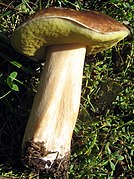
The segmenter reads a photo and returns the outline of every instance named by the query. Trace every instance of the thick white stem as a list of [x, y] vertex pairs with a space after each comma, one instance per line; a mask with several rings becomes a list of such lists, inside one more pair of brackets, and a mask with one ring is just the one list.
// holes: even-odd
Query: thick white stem
[[47, 53], [46, 62], [42, 74], [40, 82], [38, 89], [33, 105], [26, 129], [23, 141], [23, 145], [27, 140], [31, 139], [35, 142], [44, 142], [44, 146], [47, 151], [53, 152], [53, 154], [50, 154], [44, 157], [44, 160], [54, 160], [59, 153], [59, 158], [63, 158], [66, 153], [70, 151], [71, 140], [73, 131], [76, 121], [78, 114], [79, 109], [81, 92], [82, 80], [83, 68], [85, 56], [86, 48], [81, 45], [77, 44], [73, 44], [71, 45], [57, 45], [49, 47]]

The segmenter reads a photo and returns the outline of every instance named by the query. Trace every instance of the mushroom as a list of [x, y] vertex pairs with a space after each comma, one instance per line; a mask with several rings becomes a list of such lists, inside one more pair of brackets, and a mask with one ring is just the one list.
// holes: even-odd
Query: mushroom
[[58, 8], [51, 7], [41, 10], [33, 15], [15, 30], [12, 36], [12, 45], [17, 51], [35, 60], [45, 60], [45, 63], [36, 95], [33, 104], [30, 116], [26, 128], [22, 144], [22, 149], [24, 164], [40, 172], [49, 172], [59, 176], [62, 178], [66, 178], [66, 174], [69, 166], [71, 142], [73, 132], [78, 114], [80, 102], [82, 81], [83, 70], [85, 55], [95, 54], [111, 47], [124, 38], [129, 34], [129, 30], [124, 26], [110, 17], [99, 12], [91, 11], [78, 11], [70, 9]]

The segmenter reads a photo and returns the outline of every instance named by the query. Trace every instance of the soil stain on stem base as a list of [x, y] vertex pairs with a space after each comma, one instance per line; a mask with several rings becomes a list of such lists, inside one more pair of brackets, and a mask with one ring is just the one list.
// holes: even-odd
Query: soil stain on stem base
[[29, 139], [29, 140], [25, 142], [24, 147], [22, 153], [22, 161], [24, 165], [35, 170], [36, 172], [45, 174], [51, 176], [52, 178], [59, 179], [67, 179], [67, 174], [69, 166], [70, 157], [70, 153], [67, 153], [64, 158], [58, 158], [58, 152], [56, 158], [54, 161], [46, 160], [46, 161], [41, 159], [49, 154], [54, 153], [50, 151], [47, 151], [45, 147], [44, 146], [44, 142], [35, 142], [31, 139]]

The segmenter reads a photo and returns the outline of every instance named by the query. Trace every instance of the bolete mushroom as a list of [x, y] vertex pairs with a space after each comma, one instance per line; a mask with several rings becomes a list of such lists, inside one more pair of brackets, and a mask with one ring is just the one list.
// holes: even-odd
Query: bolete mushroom
[[26, 165], [35, 169], [40, 172], [49, 172], [59, 176], [62, 178], [66, 178], [66, 173], [69, 165], [68, 164], [70, 156], [71, 140], [79, 109], [81, 92], [83, 68], [85, 56], [85, 54], [95, 54], [111, 47], [128, 35], [129, 33], [128, 29], [124, 26], [110, 17], [99, 12], [91, 11], [78, 11], [70, 9], [58, 8], [47, 8], [40, 11], [31, 16], [28, 20], [18, 27], [13, 34], [12, 39], [12, 45], [17, 51], [35, 60], [45, 59], [45, 63], [37, 93], [34, 100], [32, 109], [26, 128], [22, 144], [23, 158]]

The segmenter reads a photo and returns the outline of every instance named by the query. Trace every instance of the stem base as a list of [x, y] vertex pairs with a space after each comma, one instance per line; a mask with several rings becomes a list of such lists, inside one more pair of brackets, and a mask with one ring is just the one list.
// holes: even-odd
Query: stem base
[[25, 142], [22, 157], [22, 162], [27, 166], [34, 169], [36, 171], [40, 173], [43, 173], [48, 174], [54, 178], [63, 179], [67, 179], [67, 173], [69, 166], [70, 157], [70, 153], [69, 152], [65, 154], [64, 158], [59, 158], [59, 155], [57, 151], [57, 156], [55, 160], [54, 161], [46, 160], [42, 159], [46, 156], [53, 153], [54, 152], [49, 151], [48, 152], [44, 146], [44, 142], [35, 142], [31, 139]]

